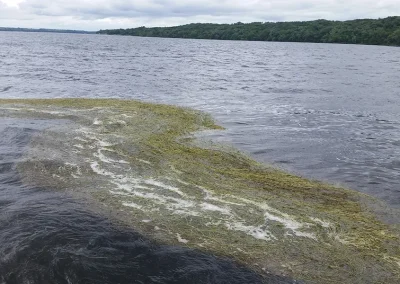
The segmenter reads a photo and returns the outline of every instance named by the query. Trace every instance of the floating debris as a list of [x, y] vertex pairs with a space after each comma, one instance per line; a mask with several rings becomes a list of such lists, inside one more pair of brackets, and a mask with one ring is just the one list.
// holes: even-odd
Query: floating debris
[[[308, 180], [265, 166], [238, 152], [225, 146], [201, 147], [201, 140], [196, 140], [192, 133], [208, 129], [221, 130], [208, 115], [188, 109], [132, 101], [75, 99], [58, 99], [54, 100], [0, 100], [0, 111], [2, 116], [17, 117], [66, 119], [66, 126], [52, 127], [35, 136], [18, 168], [24, 182], [66, 192], [86, 200], [93, 208], [161, 242], [168, 244], [180, 244], [233, 258], [252, 267], [261, 273], [284, 274], [313, 283], [395, 283], [400, 281], [400, 245], [398, 227], [382, 222], [376, 212], [378, 201], [357, 192]], [[382, 205], [379, 212], [385, 212], [386, 208]]]

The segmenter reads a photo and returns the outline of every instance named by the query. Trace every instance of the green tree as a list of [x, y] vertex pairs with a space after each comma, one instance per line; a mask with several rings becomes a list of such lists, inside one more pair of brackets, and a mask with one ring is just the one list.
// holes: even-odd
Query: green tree
[[157, 37], [190, 38], [233, 40], [270, 41], [305, 42], [320, 42], [362, 44], [389, 45], [396, 45], [400, 46], [400, 17], [390, 17], [383, 19], [367, 19], [339, 22], [341, 21], [334, 21], [320, 20], [304, 22], [292, 22], [264, 23], [258, 22], [246, 24], [240, 22], [233, 24], [190, 24], [181, 26], [160, 28], [148, 28], [142, 27], [124, 30], [120, 29], [114, 30], [102, 30], [97, 33], [110, 34]]

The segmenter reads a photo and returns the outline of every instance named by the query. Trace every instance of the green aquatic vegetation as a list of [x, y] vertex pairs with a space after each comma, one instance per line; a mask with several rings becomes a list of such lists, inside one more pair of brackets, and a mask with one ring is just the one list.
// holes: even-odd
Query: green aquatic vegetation
[[94, 210], [125, 226], [129, 226], [161, 243], [178, 244], [232, 258], [251, 267], [261, 273], [285, 274], [312, 283], [397, 283], [400, 279], [399, 228], [384, 221], [385, 214], [395, 214], [373, 198], [354, 191], [295, 176], [260, 163], [228, 146], [208, 142], [200, 136], [203, 130], [222, 130], [208, 115], [189, 109], [135, 101], [80, 99], [54, 99], [50, 100], [0, 100], [0, 115], [38, 119], [63, 119], [58, 128], [52, 127], [34, 137], [23, 161], [17, 166], [24, 182], [64, 191], [84, 200]]

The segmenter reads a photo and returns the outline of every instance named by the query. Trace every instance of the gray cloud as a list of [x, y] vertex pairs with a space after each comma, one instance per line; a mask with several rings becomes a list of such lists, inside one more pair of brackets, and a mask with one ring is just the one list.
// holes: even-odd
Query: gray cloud
[[200, 15], [229, 15], [242, 12], [251, 12], [248, 6], [243, 4], [243, 1], [233, 1], [219, 0], [221, 1], [209, 0], [198, 1], [194, 0], [190, 1], [152, 0], [133, 0], [127, 1], [119, 0], [109, 1], [111, 0], [87, 1], [71, 0], [67, 2], [60, 0], [47, 1], [45, 0], [27, 0], [20, 4], [20, 9], [39, 15], [52, 16], [68, 16], [72, 15], [77, 16], [84, 17], [88, 16], [101, 18], [120, 17], [172, 17], [181, 16], [188, 17]]
[[40, 0], [0, 0], [0, 25], [13, 25], [37, 27], [41, 26], [52, 27], [92, 29], [124, 27], [133, 27], [141, 25], [152, 26], [167, 26], [195, 22], [219, 22], [230, 23], [240, 21], [244, 22], [259, 21], [279, 21], [310, 20], [323, 18], [328, 19], [341, 20], [359, 18], [372, 18], [385, 17], [391, 15], [400, 15], [400, 9], [399, 0], [250, 0], [165, 0]]

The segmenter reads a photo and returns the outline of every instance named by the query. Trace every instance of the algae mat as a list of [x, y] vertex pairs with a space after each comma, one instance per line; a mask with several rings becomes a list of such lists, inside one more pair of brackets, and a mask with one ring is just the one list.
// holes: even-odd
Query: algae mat
[[397, 221], [397, 212], [392, 212], [377, 200], [351, 190], [336, 187], [294, 176], [259, 163], [231, 148], [195, 138], [194, 133], [204, 130], [222, 131], [207, 114], [188, 109], [133, 101], [84, 99], [52, 99], [48, 100], [0, 100], [0, 116], [5, 117], [40, 119], [61, 119], [62, 123], [34, 135], [23, 161], [18, 164], [18, 170], [24, 183], [66, 192], [83, 200], [92, 208], [122, 224], [128, 226], [160, 243], [181, 245], [234, 259], [265, 275], [269, 273], [285, 275], [311, 283], [400, 283], [400, 257], [398, 224], [386, 222], [392, 217]]

